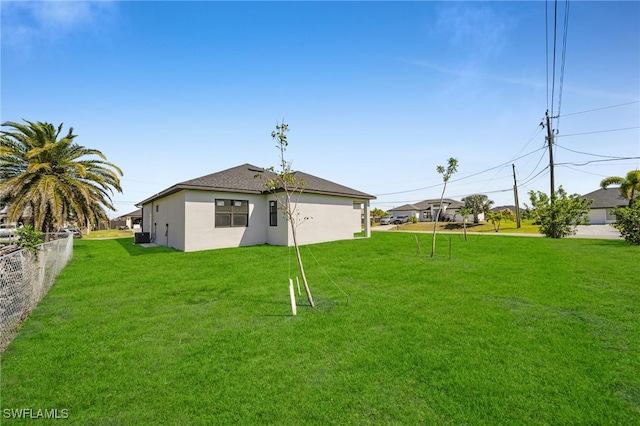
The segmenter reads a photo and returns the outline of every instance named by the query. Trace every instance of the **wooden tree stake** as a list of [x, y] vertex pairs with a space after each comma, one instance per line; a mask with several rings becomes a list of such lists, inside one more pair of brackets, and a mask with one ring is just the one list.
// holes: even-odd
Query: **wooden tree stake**
[[296, 304], [295, 293], [292, 279], [289, 279], [290, 286], [289, 284], [290, 296], [291, 300], [292, 312], [293, 316], [297, 316], [297, 309]]

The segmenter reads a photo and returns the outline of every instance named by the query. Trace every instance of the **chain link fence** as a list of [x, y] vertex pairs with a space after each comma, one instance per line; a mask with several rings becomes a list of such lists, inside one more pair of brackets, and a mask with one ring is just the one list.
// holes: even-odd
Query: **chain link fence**
[[38, 246], [40, 250], [36, 254], [26, 250], [21, 250], [0, 256], [0, 352], [4, 351], [17, 332], [19, 326], [28, 316], [51, 287], [56, 277], [72, 257], [73, 251], [73, 238], [68, 237], [47, 242]]

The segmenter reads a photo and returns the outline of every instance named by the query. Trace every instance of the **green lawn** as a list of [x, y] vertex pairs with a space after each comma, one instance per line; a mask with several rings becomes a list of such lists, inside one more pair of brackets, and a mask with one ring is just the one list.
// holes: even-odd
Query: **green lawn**
[[[532, 220], [521, 220], [521, 228], [517, 228], [516, 222], [508, 221], [504, 221], [500, 224], [499, 233], [504, 233], [531, 234], [540, 235], [539, 229], [539, 225], [534, 225]], [[494, 225], [489, 222], [482, 221], [478, 224], [470, 223], [466, 223], [467, 233], [496, 233]], [[434, 222], [418, 222], [416, 223], [409, 223], [398, 226], [398, 230], [411, 231], [433, 231]], [[456, 232], [463, 233], [463, 224], [459, 222], [438, 222], [438, 230], [445, 232]]]
[[89, 233], [83, 232], [83, 238], [90, 239], [100, 239], [115, 238], [119, 238], [132, 237], [134, 231], [130, 230], [125, 230], [111, 229], [109, 230], [94, 230]]
[[[6, 418], [9, 409], [66, 409], [71, 424], [157, 425], [218, 424], [488, 424], [616, 424], [640, 424], [640, 249], [618, 240], [552, 239], [472, 235], [466, 243], [460, 235], [440, 236], [436, 257], [417, 256], [414, 234], [374, 233], [373, 238], [314, 245], [301, 248], [317, 309], [307, 308], [304, 293], [299, 299], [298, 316], [292, 317], [288, 291], [289, 260], [293, 271], [296, 259], [290, 248], [264, 246], [186, 253], [160, 247], [147, 249], [133, 245], [130, 238], [99, 241], [75, 240], [74, 258], [2, 356], [0, 392], [4, 426], [14, 422]], [[423, 238], [423, 253], [431, 245]]]

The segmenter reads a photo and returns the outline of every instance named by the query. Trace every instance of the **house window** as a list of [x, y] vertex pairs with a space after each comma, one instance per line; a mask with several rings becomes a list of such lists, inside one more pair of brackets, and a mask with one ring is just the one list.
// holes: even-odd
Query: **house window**
[[277, 226], [277, 216], [278, 212], [277, 203], [276, 201], [270, 201], [269, 204], [269, 222], [270, 226]]
[[159, 205], [154, 206], [157, 208], [155, 209], [157, 213], [159, 210]]
[[215, 201], [215, 227], [248, 227], [248, 215], [249, 211], [248, 206], [249, 204], [247, 200], [239, 200], [217, 199]]

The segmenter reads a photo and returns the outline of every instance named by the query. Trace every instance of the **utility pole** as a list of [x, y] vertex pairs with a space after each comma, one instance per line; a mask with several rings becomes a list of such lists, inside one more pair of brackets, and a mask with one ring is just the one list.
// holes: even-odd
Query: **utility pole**
[[519, 204], [518, 193], [517, 188], [517, 184], [515, 172], [515, 165], [513, 164], [512, 163], [514, 182], [514, 187], [513, 185], [514, 193], [514, 197], [516, 213], [516, 218], [517, 228], [521, 228], [521, 220]]
[[553, 151], [554, 137], [550, 122], [551, 117], [549, 115], [548, 110], [545, 114], [546, 116], [547, 138], [549, 149], [550, 175], [551, 203], [553, 203], [555, 196], [554, 170]]
[[550, 183], [550, 187], [551, 223], [551, 234], [553, 238], [556, 238], [555, 214], [553, 209], [555, 198], [554, 164], [553, 155], [554, 134], [550, 122], [551, 118], [547, 109], [545, 114], [546, 116], [547, 138], [549, 150]]

